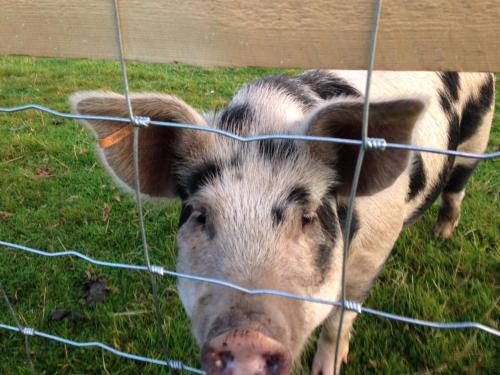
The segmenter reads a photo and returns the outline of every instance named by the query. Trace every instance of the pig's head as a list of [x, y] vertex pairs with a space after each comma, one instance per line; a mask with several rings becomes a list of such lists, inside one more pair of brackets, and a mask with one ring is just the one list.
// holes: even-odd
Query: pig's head
[[[152, 197], [179, 197], [182, 201], [178, 238], [178, 255], [177, 268], [179, 272], [221, 279], [252, 289], [275, 289], [306, 296], [332, 300], [339, 298], [343, 236], [337, 211], [338, 203], [349, 190], [358, 148], [330, 143], [277, 140], [242, 143], [210, 133], [167, 127], [150, 126], [140, 130], [139, 144], [141, 192]], [[232, 289], [206, 283], [179, 279], [178, 288], [185, 309], [191, 320], [193, 333], [202, 348], [202, 364], [209, 374], [286, 374], [311, 333], [329, 314], [331, 306], [266, 295], [250, 296]], [[347, 99], [324, 103], [312, 111], [308, 111], [286, 96], [277, 101], [273, 98], [252, 103], [233, 101], [228, 108], [215, 115], [203, 116], [177, 97], [155, 94], [138, 94], [131, 97], [134, 114], [157, 120], [211, 126], [245, 135], [281, 133], [333, 137], [360, 138], [363, 105], [359, 100]], [[119, 183], [128, 188], [133, 187], [132, 130], [131, 125], [98, 121], [87, 121], [99, 140], [98, 150], [104, 164]], [[371, 103], [369, 136], [386, 138], [390, 142], [410, 143], [412, 130], [424, 103], [415, 98]], [[387, 150], [382, 153], [367, 152], [357, 194], [372, 194], [391, 185], [407, 166], [408, 153]], [[76, 93], [71, 97], [74, 113], [128, 117], [124, 98], [116, 94], [99, 92]]]

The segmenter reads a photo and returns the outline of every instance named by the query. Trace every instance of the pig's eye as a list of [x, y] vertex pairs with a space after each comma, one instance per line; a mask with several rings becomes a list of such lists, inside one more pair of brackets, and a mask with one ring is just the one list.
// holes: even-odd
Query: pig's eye
[[196, 211], [193, 215], [193, 217], [196, 223], [200, 225], [205, 225], [206, 223], [206, 213], [202, 211]]
[[302, 216], [302, 227], [303, 229], [307, 227], [313, 223], [316, 219], [316, 214], [312, 212], [307, 212], [309, 213], [304, 213]]

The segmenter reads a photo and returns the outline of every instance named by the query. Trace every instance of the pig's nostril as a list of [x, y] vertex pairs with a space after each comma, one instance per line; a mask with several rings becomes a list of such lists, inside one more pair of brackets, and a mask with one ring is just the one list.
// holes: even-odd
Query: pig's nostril
[[209, 357], [210, 361], [217, 370], [218, 371], [222, 371], [229, 367], [232, 362], [234, 361], [234, 357], [232, 353], [228, 351], [223, 351], [219, 352], [215, 351], [212, 351], [209, 355]]
[[273, 375], [275, 374], [279, 374], [281, 370], [281, 369], [284, 359], [282, 354], [265, 354], [264, 357], [266, 365], [267, 374]]
[[215, 366], [219, 369], [222, 370], [226, 368], [230, 362], [234, 361], [234, 357], [231, 352], [221, 352], [217, 354], [217, 360], [216, 358], [214, 362]]

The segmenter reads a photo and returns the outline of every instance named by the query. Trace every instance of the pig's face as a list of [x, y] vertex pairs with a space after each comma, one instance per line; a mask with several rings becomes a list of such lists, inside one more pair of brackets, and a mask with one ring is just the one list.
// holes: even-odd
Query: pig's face
[[[180, 272], [217, 278], [252, 289], [276, 289], [292, 293], [326, 299], [336, 299], [339, 291], [341, 250], [343, 244], [334, 195], [335, 179], [333, 171], [311, 156], [306, 144], [287, 141], [270, 141], [242, 145], [234, 141], [217, 140], [210, 151], [205, 151], [196, 165], [182, 171], [180, 182], [188, 197], [184, 200], [177, 243], [179, 251], [177, 267]], [[181, 299], [191, 320], [194, 334], [199, 344], [208, 351], [214, 338], [235, 330], [261, 333], [282, 344], [286, 355], [296, 356], [311, 332], [329, 313], [331, 306], [304, 302], [273, 296], [253, 296], [215, 285], [179, 279], [178, 284]]]
[[[154, 197], [180, 197], [183, 203], [178, 236], [178, 272], [221, 279], [252, 289], [272, 289], [329, 300], [337, 300], [340, 290], [340, 266], [343, 238], [339, 219], [340, 203], [349, 191], [352, 172], [358, 153], [358, 147], [319, 142], [311, 143], [281, 140], [240, 143], [213, 134], [167, 127], [152, 126], [140, 130], [139, 145], [141, 192]], [[209, 374], [286, 374], [312, 330], [326, 318], [331, 306], [266, 295], [250, 296], [222, 286], [179, 279], [178, 284], [181, 298], [192, 323], [193, 332], [202, 349], [202, 364]], [[261, 83], [243, 89], [221, 114], [206, 119], [177, 97], [154, 94], [137, 94], [130, 97], [135, 115], [148, 116], [155, 120], [213, 126], [242, 135], [278, 133], [360, 139], [362, 108], [361, 99], [341, 98], [331, 102], [316, 103], [318, 97], [301, 103], [281, 87], [274, 91]], [[134, 185], [132, 156], [133, 132], [128, 124], [101, 121], [84, 122], [98, 135], [98, 153], [111, 175], [126, 189]], [[424, 106], [417, 98], [371, 103], [369, 135], [384, 138], [389, 142], [410, 143], [413, 126]], [[383, 153], [366, 152], [357, 194], [368, 195], [390, 186], [408, 166], [408, 153], [386, 149]], [[127, 108], [123, 97], [112, 93], [84, 92], [71, 97], [73, 112], [106, 116], [127, 117]], [[305, 88], [299, 95], [303, 100], [308, 94]]]

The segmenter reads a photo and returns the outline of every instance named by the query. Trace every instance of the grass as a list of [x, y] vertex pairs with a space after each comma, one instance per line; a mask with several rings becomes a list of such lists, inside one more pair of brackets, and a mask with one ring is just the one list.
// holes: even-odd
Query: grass
[[[51, 251], [74, 249], [99, 259], [138, 264], [144, 263], [133, 198], [118, 191], [98, 163], [94, 153], [94, 140], [91, 134], [73, 121], [57, 119], [42, 113], [32, 111], [9, 115], [0, 113], [0, 239]], [[380, 310], [436, 321], [476, 321], [497, 327], [499, 319], [500, 219], [498, 160], [481, 163], [470, 182], [468, 195], [463, 205], [461, 224], [450, 241], [435, 239], [430, 235], [437, 211], [435, 206], [414, 226], [403, 233], [366, 305]], [[0, 248], [0, 276], [22, 323], [40, 330], [76, 340], [105, 342], [121, 350], [161, 359], [161, 346], [155, 325], [148, 274], [95, 267], [76, 259], [49, 259]], [[460, 373], [497, 374], [500, 369], [500, 343], [498, 338], [475, 330], [443, 331], [407, 325], [365, 315], [356, 322], [346, 374]], [[119, 67], [115, 62], [17, 57], [1, 57], [0, 62], [0, 106], [7, 107], [30, 103], [42, 104], [61, 111], [68, 111], [67, 96], [74, 91], [96, 89], [121, 90]], [[175, 93], [199, 109], [218, 108], [224, 105], [241, 84], [278, 70], [252, 68], [242, 69], [205, 69], [178, 65], [132, 63], [128, 65], [131, 90]], [[120, 358], [97, 349], [79, 349], [34, 337], [30, 342], [36, 370], [42, 374], [91, 374], [169, 373], [165, 369]], [[199, 367], [198, 350], [191, 336], [188, 322], [176, 293], [175, 280], [166, 277], [159, 280], [162, 315], [171, 358]], [[146, 223], [153, 263], [174, 267], [178, 202], [147, 202], [145, 207]], [[28, 373], [21, 335], [0, 331], [0, 374]], [[95, 277], [105, 277], [110, 291], [105, 301], [91, 308], [85, 302], [84, 284]], [[86, 316], [84, 321], [50, 321], [50, 314], [60, 307], [79, 312]], [[500, 104], [497, 96], [497, 110], [489, 150], [498, 150], [500, 146]], [[0, 322], [13, 324], [5, 306], [0, 303]], [[304, 357], [306, 362], [312, 358], [309, 352]]]

